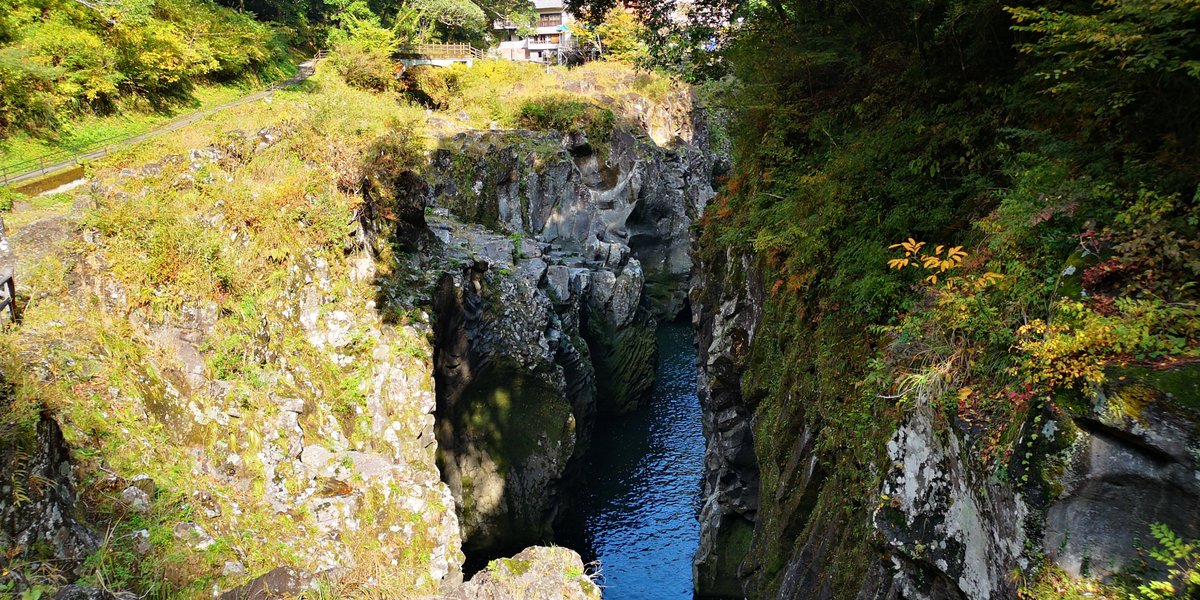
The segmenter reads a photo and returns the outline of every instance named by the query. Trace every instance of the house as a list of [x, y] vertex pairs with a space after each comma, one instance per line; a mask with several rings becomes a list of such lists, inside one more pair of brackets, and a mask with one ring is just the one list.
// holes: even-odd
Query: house
[[538, 14], [533, 35], [523, 37], [518, 34], [517, 26], [510, 21], [497, 20], [493, 24], [494, 33], [501, 42], [497, 52], [499, 57], [510, 60], [555, 63], [565, 62], [566, 55], [575, 48], [567, 25], [574, 20], [561, 0], [530, 0]]

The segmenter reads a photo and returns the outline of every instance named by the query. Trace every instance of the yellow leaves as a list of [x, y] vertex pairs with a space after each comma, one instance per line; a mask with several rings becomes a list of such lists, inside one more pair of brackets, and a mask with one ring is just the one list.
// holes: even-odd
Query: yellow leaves
[[998, 273], [992, 272], [985, 272], [978, 281], [984, 282], [984, 285], [990, 285], [994, 284], [998, 282], [1004, 278], [1004, 276]]
[[[948, 247], [944, 245], [936, 245], [933, 253], [929, 254], [920, 251], [927, 243], [918, 241], [910, 237], [907, 241], [890, 245], [889, 249], [899, 248], [904, 250], [904, 257], [889, 259], [887, 263], [889, 269], [900, 270], [911, 266], [921, 268], [932, 272], [924, 278], [925, 282], [935, 285], [942, 280], [941, 275], [962, 265], [968, 254], [959, 246]], [[991, 273], [997, 277], [1001, 276]]]
[[958, 401], [961, 402], [966, 401], [973, 393], [973, 389], [969, 387], [964, 387], [959, 390], [957, 394]]
[[888, 249], [901, 248], [905, 249], [905, 257], [911, 257], [917, 254], [925, 244], [925, 242], [919, 242], [911, 237], [905, 242], [890, 245]]

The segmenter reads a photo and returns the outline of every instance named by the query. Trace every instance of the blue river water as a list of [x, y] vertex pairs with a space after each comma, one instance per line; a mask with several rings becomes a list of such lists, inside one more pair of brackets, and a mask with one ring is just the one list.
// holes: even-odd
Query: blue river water
[[699, 542], [698, 518], [704, 447], [699, 404], [696, 394], [696, 355], [692, 328], [684, 324], [661, 325], [658, 332], [659, 363], [652, 399], [635, 413], [600, 422], [584, 467], [584, 479], [567, 535], [559, 535], [558, 543], [578, 550], [586, 561], [598, 561], [598, 582], [602, 587], [605, 600], [676, 600], [692, 598], [692, 559]]

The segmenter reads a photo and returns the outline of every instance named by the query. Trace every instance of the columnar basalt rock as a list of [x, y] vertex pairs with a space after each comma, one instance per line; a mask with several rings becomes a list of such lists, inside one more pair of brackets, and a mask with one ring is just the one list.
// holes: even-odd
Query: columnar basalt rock
[[743, 594], [740, 570], [752, 537], [759, 500], [759, 480], [751, 422], [753, 407], [742, 395], [742, 370], [761, 318], [763, 290], [749, 259], [726, 254], [720, 257], [727, 269], [719, 272], [704, 264], [695, 276], [692, 294], [693, 318], [698, 334], [699, 390], [706, 446], [703, 486], [703, 505], [700, 515], [701, 541], [693, 565], [694, 586], [697, 597], [735, 597]]
[[626, 257], [624, 264], [604, 262], [559, 250], [548, 244], [515, 245], [513, 240], [477, 226], [464, 225], [442, 214], [434, 216], [431, 227], [441, 243], [439, 262], [448, 267], [434, 288], [435, 336], [435, 373], [438, 389], [438, 429], [443, 477], [454, 492], [468, 551], [490, 556], [509, 548], [551, 539], [556, 515], [563, 502], [570, 463], [586, 450], [593, 420], [602, 404], [595, 372], [594, 346], [585, 339], [591, 326], [625, 336], [650, 331], [649, 352], [653, 353], [653, 321], [639, 308], [642, 294], [638, 261]]
[[[33, 547], [41, 547], [47, 566], [73, 576], [80, 575], [84, 560], [100, 547], [101, 539], [77, 520], [76, 495], [70, 460], [70, 450], [56, 421], [43, 417], [36, 426], [33, 438], [21, 446], [0, 448], [0, 464], [5, 470], [4, 480], [0, 484], [0, 547], [18, 550]], [[0, 406], [7, 404], [8, 399], [2, 399]]]
[[552, 539], [552, 529], [573, 464], [585, 451], [596, 414], [631, 411], [651, 391], [656, 360], [655, 315], [671, 319], [683, 309], [690, 270], [690, 223], [711, 196], [715, 158], [703, 147], [704, 139], [689, 127], [690, 142], [663, 149], [634, 131], [617, 128], [608, 140], [589, 140], [581, 133], [499, 131], [458, 134], [434, 153], [429, 172], [432, 212], [428, 219], [437, 241], [423, 250], [431, 272], [442, 273], [434, 288], [439, 431], [443, 476], [455, 494], [468, 551], [492, 557], [510, 548]]
[[639, 132], [617, 128], [608, 140], [589, 140], [581, 133], [563, 135], [556, 132], [476, 132], [459, 134], [434, 154], [430, 171], [435, 203], [452, 211], [459, 219], [568, 248], [611, 243], [639, 260], [645, 273], [650, 308], [658, 318], [674, 318], [684, 308], [691, 270], [691, 225], [714, 194], [713, 179], [721, 170], [721, 159], [708, 148], [708, 134], [702, 113], [684, 113], [695, 123], [688, 131], [688, 141], [677, 139], [668, 147], [658, 146]]

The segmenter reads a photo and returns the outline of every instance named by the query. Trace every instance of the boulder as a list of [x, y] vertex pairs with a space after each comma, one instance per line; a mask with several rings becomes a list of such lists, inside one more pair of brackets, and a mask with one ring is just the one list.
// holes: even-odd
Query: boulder
[[[1075, 414], [1076, 436], [1067, 453], [1066, 467], [1058, 483], [1062, 490], [1047, 511], [1043, 544], [1046, 553], [1069, 574], [1111, 578], [1126, 569], [1139, 566], [1144, 559], [1140, 548], [1157, 546], [1150, 534], [1151, 523], [1163, 523], [1185, 539], [1200, 539], [1200, 409], [1200, 367], [1193, 365], [1158, 371], [1128, 368], [1110, 371], [1107, 385], [1097, 391], [1090, 409]], [[1151, 571], [1161, 571], [1164, 566], [1152, 563]]]
[[600, 600], [601, 590], [586, 573], [582, 561], [577, 553], [567, 548], [555, 547], [530, 547], [510, 558], [497, 559], [490, 562], [487, 568], [474, 576], [452, 596], [458, 600]]
[[241, 587], [226, 592], [220, 595], [220, 600], [270, 600], [290, 598], [298, 596], [309, 590], [314, 581], [313, 576], [309, 573], [289, 567], [277, 567], [258, 577]]

